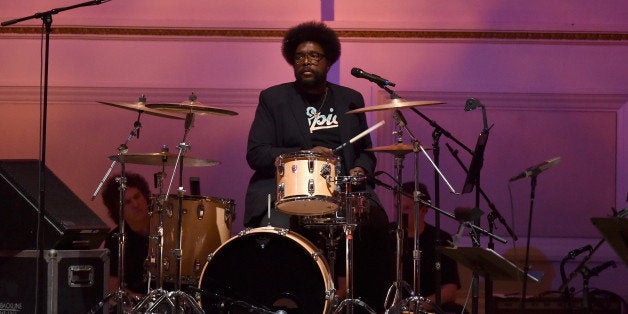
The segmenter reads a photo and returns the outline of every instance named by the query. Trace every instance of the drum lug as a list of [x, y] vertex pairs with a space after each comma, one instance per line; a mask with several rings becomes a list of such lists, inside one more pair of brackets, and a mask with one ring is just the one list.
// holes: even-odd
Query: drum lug
[[283, 228], [275, 228], [275, 230], [278, 234], [282, 236], [286, 236], [287, 232], [288, 234], [289, 229]]
[[313, 173], [314, 171], [314, 161], [311, 156], [309, 159], [308, 157], [308, 169], [309, 173]]
[[318, 252], [315, 252], [311, 253], [311, 257], [312, 257], [314, 261], [318, 261], [319, 257], [321, 254], [321, 253], [317, 251]]
[[235, 213], [230, 207], [224, 209], [225, 213], [224, 222], [228, 225], [230, 226], [231, 223], [234, 219]]
[[194, 262], [194, 267], [193, 272], [196, 274], [200, 274], [201, 270], [201, 264], [199, 260], [197, 259], [195, 259]]
[[278, 185], [277, 189], [278, 199], [280, 199], [284, 198], [285, 189], [285, 185], [283, 181], [282, 183]]
[[309, 179], [308, 182], [308, 191], [310, 195], [313, 195], [315, 191], [314, 180], [315, 179]]
[[204, 214], [205, 208], [203, 204], [201, 202], [197, 207], [197, 218], [198, 220], [202, 220], [204, 218]]
[[170, 270], [170, 265], [169, 258], [167, 257], [163, 257], [163, 268], [164, 272], [165, 272]]
[[284, 174], [284, 166], [285, 165], [281, 164], [277, 166], [277, 171], [280, 176], [283, 176]]

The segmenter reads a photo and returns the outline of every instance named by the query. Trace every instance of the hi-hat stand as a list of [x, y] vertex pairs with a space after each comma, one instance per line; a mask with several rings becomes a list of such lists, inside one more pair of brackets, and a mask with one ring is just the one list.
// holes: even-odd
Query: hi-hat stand
[[118, 242], [118, 248], [117, 255], [118, 259], [117, 270], [118, 285], [117, 290], [107, 295], [95, 306], [90, 311], [90, 313], [95, 313], [101, 309], [113, 298], [116, 302], [116, 313], [120, 314], [125, 312], [125, 308], [132, 308], [132, 300], [124, 289], [124, 281], [125, 269], [124, 269], [126, 234], [126, 224], [124, 218], [124, 207], [126, 191], [126, 162], [122, 156], [128, 152], [128, 145], [134, 137], [138, 137], [142, 125], [140, 121], [143, 112], [140, 111], [131, 131], [123, 144], [119, 145], [118, 150], [118, 160], [113, 161], [100, 182], [92, 196], [92, 200], [94, 200], [118, 162], [120, 163], [121, 175], [115, 179], [118, 184], [119, 194], [119, 203], [118, 205], [119, 219], [118, 223], [119, 231], [116, 235]]

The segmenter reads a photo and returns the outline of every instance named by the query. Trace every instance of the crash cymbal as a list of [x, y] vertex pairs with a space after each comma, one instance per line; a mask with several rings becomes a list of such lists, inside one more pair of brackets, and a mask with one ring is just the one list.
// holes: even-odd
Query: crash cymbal
[[[159, 152], [161, 153], [151, 153], [129, 154], [114, 155], [107, 157], [111, 160], [129, 164], [155, 165], [162, 166], [174, 166], [178, 155], [169, 153]], [[188, 156], [184, 156], [183, 161], [183, 167], [192, 167], [215, 166], [221, 163], [217, 161], [197, 158]]]
[[136, 103], [114, 103], [110, 102], [96, 101], [99, 103], [120, 108], [148, 114], [172, 119], [178, 119], [182, 120], [185, 118], [181, 116], [169, 113], [154, 109], [148, 108], [144, 102], [140, 101]]
[[407, 101], [403, 99], [397, 98], [389, 101], [389, 102], [379, 105], [371, 106], [352, 110], [347, 112], [347, 114], [359, 113], [366, 112], [386, 110], [395, 109], [408, 108], [412, 107], [432, 105], [443, 104], [443, 102], [437, 101]]
[[146, 106], [152, 109], [161, 111], [174, 112], [186, 114], [207, 115], [211, 114], [216, 115], [229, 115], [233, 116], [239, 114], [236, 112], [216, 107], [207, 106], [196, 100], [191, 101], [189, 100], [179, 103], [169, 103], [147, 104]]
[[[396, 144], [385, 146], [381, 146], [365, 149], [367, 150], [365, 151], [390, 153], [390, 154], [403, 156], [404, 155], [413, 152], [413, 146], [409, 144], [403, 143], [396, 143]], [[429, 150], [431, 148], [428, 148], [424, 147], [425, 150]]]

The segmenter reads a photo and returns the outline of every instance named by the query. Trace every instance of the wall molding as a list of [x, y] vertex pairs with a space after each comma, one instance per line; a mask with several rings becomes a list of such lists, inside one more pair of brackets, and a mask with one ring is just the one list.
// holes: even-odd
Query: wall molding
[[[402, 40], [406, 41], [427, 40], [487, 40], [510, 41], [553, 41], [562, 43], [573, 42], [612, 42], [624, 44], [628, 41], [628, 33], [614, 32], [571, 32], [549, 31], [500, 31], [478, 30], [380, 30], [366, 29], [362, 30], [337, 28], [336, 33], [343, 39], [376, 40]], [[53, 29], [51, 34], [59, 37], [78, 38], [84, 39], [92, 37], [131, 38], [145, 37], [158, 38], [223, 38], [240, 39], [251, 38], [276, 40], [282, 38], [285, 33], [284, 29], [223, 28], [179, 28], [123, 27], [104, 27], [58, 26]], [[23, 38], [35, 38], [40, 36], [42, 32], [41, 27], [37, 26], [0, 27], [0, 36], [17, 36]]]
[[[589, 93], [585, 94], [565, 93], [515, 93], [493, 92], [473, 92], [423, 91], [397, 91], [397, 95], [402, 95], [407, 101], [420, 100], [432, 100], [445, 102], [441, 105], [438, 105], [438, 109], [449, 110], [459, 110], [464, 107], [466, 100], [470, 98], [475, 98], [481, 101], [484, 105], [497, 110], [515, 110], [528, 111], [532, 110], [567, 111], [606, 111], [617, 112], [628, 99], [628, 94], [593, 94]], [[384, 91], [378, 91], [376, 95], [376, 104], [382, 104], [389, 100], [389, 94]]]
[[[132, 103], [138, 101], [141, 95], [146, 95], [147, 103], [174, 102], [183, 102], [193, 92], [201, 103], [212, 106], [247, 107], [256, 107], [258, 99], [259, 90], [253, 89], [224, 89], [202, 88], [162, 88], [130, 87], [83, 87], [49, 86], [48, 101], [49, 105], [59, 104], [74, 105], [96, 104], [97, 101]], [[39, 86], [0, 86], [0, 104], [16, 104], [35, 105], [39, 104]]]

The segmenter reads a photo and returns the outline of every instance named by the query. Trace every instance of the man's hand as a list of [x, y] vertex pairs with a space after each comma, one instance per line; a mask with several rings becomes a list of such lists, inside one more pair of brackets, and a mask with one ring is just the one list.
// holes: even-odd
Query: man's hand
[[332, 149], [320, 146], [317, 146], [308, 151], [326, 156], [331, 156], [333, 155], [333, 151]]
[[361, 167], [354, 167], [349, 171], [349, 175], [352, 176], [365, 176], [366, 174], [365, 170]]

